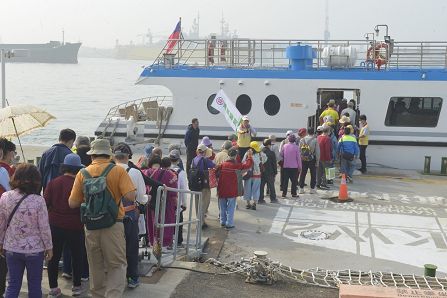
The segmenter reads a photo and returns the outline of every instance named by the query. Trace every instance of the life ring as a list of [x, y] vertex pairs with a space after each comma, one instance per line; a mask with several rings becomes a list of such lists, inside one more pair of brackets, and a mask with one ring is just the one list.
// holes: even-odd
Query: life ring
[[389, 45], [386, 43], [382, 42], [377, 44], [374, 47], [372, 46], [368, 49], [367, 54], [367, 60], [370, 61], [374, 61], [374, 62], [379, 70], [382, 65], [386, 65], [388, 62], [388, 57]]

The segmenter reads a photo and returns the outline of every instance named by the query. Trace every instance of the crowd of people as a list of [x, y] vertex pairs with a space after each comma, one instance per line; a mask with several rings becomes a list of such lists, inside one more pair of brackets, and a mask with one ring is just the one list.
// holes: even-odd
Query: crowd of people
[[[135, 165], [132, 161], [133, 152], [127, 143], [119, 143], [112, 148], [108, 139], [97, 139], [91, 142], [88, 137], [78, 136], [71, 128], [60, 131], [59, 142], [44, 152], [38, 166], [25, 163], [14, 166], [16, 151], [15, 144], [6, 139], [0, 139], [0, 289], [0, 296], [18, 297], [21, 288], [24, 269], [27, 270], [29, 297], [41, 297], [43, 262], [47, 266], [50, 292], [47, 297], [62, 297], [62, 292], [58, 284], [59, 262], [63, 260], [62, 276], [73, 280], [72, 296], [80, 296], [83, 290], [82, 281], [90, 280], [90, 291], [93, 297], [121, 297], [125, 287], [134, 288], [139, 285], [138, 270], [139, 239], [143, 233], [149, 245], [155, 246], [161, 234], [155, 226], [157, 189], [161, 186], [201, 192], [201, 205], [197, 196], [193, 205], [204, 229], [208, 227], [207, 215], [211, 200], [212, 189], [216, 188], [220, 225], [229, 231], [235, 227], [234, 218], [238, 197], [242, 197], [248, 210], [256, 210], [259, 204], [266, 204], [265, 197], [269, 197], [271, 203], [278, 203], [275, 181], [279, 171], [281, 197], [286, 198], [289, 190], [293, 198], [298, 198], [308, 186], [310, 194], [316, 193], [316, 188], [327, 190], [333, 182], [328, 172], [340, 161], [340, 171], [351, 183], [356, 158], [360, 157], [362, 173], [366, 172], [366, 152], [369, 132], [366, 115], [360, 115], [357, 127], [355, 105], [350, 101], [340, 114], [336, 109], [334, 101], [329, 101], [327, 109], [320, 115], [320, 124], [315, 131], [312, 127], [298, 129], [297, 133], [287, 131], [285, 139], [278, 143], [274, 134], [260, 142], [255, 140], [256, 132], [248, 117], [244, 116], [235, 134], [230, 135], [219, 150], [215, 150], [211, 139], [206, 136], [201, 137], [198, 119], [194, 118], [187, 129], [184, 141], [186, 148], [186, 167], [182, 162], [180, 149], [170, 145], [168, 156], [163, 156], [162, 149], [148, 144], [144, 149], [144, 154]], [[188, 208], [184, 193], [169, 191], [166, 199], [165, 223], [183, 222], [183, 212]], [[172, 249], [174, 243], [183, 246], [183, 233], [180, 225], [176, 240], [174, 227], [165, 227], [162, 248], [167, 250]], [[309, 185], [305, 184], [308, 172], [310, 176]]]

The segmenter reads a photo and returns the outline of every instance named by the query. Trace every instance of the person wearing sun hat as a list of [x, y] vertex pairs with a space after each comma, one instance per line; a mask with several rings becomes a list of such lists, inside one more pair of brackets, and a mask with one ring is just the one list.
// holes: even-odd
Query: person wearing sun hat
[[344, 129], [349, 125], [351, 125], [351, 120], [347, 115], [346, 117], [345, 115], [341, 117], [339, 121], [340, 125], [340, 127], [338, 133], [338, 137], [341, 138], [344, 134]]
[[[197, 148], [197, 155], [192, 161], [191, 165], [191, 169], [197, 168], [198, 171], [203, 171], [203, 172], [207, 171], [211, 168], [215, 168], [215, 164], [213, 161], [206, 157], [206, 153], [209, 149], [206, 145], [201, 143]], [[202, 194], [202, 214], [197, 214], [199, 213], [198, 202], [198, 198], [195, 199], [195, 204], [196, 214], [202, 218], [202, 228], [207, 228], [208, 226], [205, 220], [205, 216], [204, 216], [207, 211], [209, 207], [210, 203], [211, 192], [209, 186], [205, 187], [201, 190]]]
[[[256, 206], [260, 196], [261, 175], [262, 173], [261, 168], [267, 161], [267, 157], [264, 152], [261, 152], [261, 147], [260, 143], [256, 141], [250, 142], [250, 147], [253, 152], [252, 160], [253, 158], [253, 166], [251, 171], [247, 172], [248, 177], [245, 179], [244, 188], [244, 194], [243, 199], [247, 202], [246, 209], [256, 210]], [[248, 157], [247, 152], [242, 159], [242, 164], [246, 161]], [[250, 202], [253, 201], [253, 203]]]
[[83, 261], [82, 246], [84, 245], [83, 238], [83, 226], [80, 220], [80, 208], [72, 209], [69, 206], [68, 201], [75, 179], [76, 174], [84, 167], [81, 163], [81, 159], [79, 155], [72, 153], [65, 156], [64, 160], [60, 167], [62, 175], [50, 181], [44, 191], [44, 196], [48, 209], [49, 220], [53, 243], [53, 257], [48, 263], [48, 276], [49, 280], [50, 294], [54, 295], [61, 294], [61, 290], [58, 286], [58, 267], [64, 247], [69, 249], [71, 253], [73, 280], [72, 295], [78, 295], [82, 292], [81, 281], [81, 273], [86, 269]]
[[238, 135], [237, 143], [238, 147], [239, 155], [242, 159], [245, 155], [245, 154], [250, 147], [250, 143], [253, 137], [257, 136], [256, 135], [256, 130], [250, 125], [250, 121], [248, 116], [246, 115], [242, 117], [242, 119], [241, 123], [239, 126], [237, 130], [237, 137]]
[[210, 160], [214, 160], [215, 156], [215, 154], [213, 150], [213, 145], [209, 137], [208, 136], [204, 136], [202, 139], [201, 144], [203, 144], [208, 148], [206, 152], [206, 157], [210, 159]]
[[[91, 279], [90, 284], [90, 290], [93, 297], [121, 297], [124, 291], [126, 278], [126, 269], [127, 265], [126, 256], [126, 245], [124, 237], [124, 229], [123, 220], [125, 213], [124, 208], [121, 203], [122, 198], [130, 201], [134, 201], [136, 196], [136, 188], [127, 172], [123, 167], [114, 165], [106, 177], [106, 184], [115, 202], [119, 207], [117, 218], [115, 223], [111, 227], [97, 230], [91, 230], [85, 229], [85, 245], [87, 250], [87, 254]], [[93, 177], [99, 177], [111, 163], [112, 152], [109, 140], [103, 139], [96, 139], [91, 144], [91, 149], [87, 154], [92, 156], [92, 164], [85, 169]], [[85, 200], [84, 187], [84, 177], [80, 171], [76, 176], [74, 184], [68, 201], [71, 208], [79, 208]], [[108, 241], [102, 241], [102, 239], [108, 239]]]

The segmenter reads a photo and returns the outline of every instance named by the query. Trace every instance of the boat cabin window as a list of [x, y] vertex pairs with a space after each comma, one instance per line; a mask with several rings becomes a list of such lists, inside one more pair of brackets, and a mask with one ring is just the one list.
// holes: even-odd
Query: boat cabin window
[[270, 95], [268, 96], [267, 96], [264, 102], [264, 109], [267, 114], [271, 116], [273, 116], [277, 114], [279, 112], [280, 108], [280, 102], [279, 98], [275, 95]]
[[438, 97], [392, 97], [389, 102], [385, 122], [385, 126], [412, 127], [436, 127], [437, 125], [442, 105], [442, 98]]
[[212, 102], [213, 102], [216, 95], [216, 93], [215, 93], [211, 95], [210, 95], [207, 101], [207, 108], [210, 113], [214, 115], [216, 115], [220, 113], [218, 110], [211, 106]]
[[245, 94], [239, 95], [236, 101], [236, 107], [242, 115], [247, 115], [251, 111], [252, 103], [251, 98], [247, 95]]

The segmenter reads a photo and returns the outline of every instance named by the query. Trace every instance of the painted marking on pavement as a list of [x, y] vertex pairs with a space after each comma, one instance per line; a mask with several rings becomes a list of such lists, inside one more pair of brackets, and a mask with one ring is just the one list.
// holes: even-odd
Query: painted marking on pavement
[[[348, 208], [351, 203], [341, 204], [337, 206], [347, 206], [342, 208], [330, 208], [331, 202], [326, 202], [325, 207], [318, 208], [318, 201], [312, 203], [312, 208], [306, 207], [307, 203], [303, 200], [294, 202], [293, 206], [284, 205], [279, 208], [269, 233], [279, 234], [297, 243], [317, 246], [335, 250], [339, 250], [355, 254], [394, 261], [415, 266], [428, 263], [434, 263], [438, 265], [440, 271], [447, 272], [447, 244], [443, 229], [447, 229], [447, 217], [438, 218], [430, 211], [421, 215], [409, 215], [399, 212], [393, 213], [379, 212], [380, 208], [375, 207], [367, 211]], [[307, 230], [318, 230], [329, 235], [327, 240], [314, 241], [304, 238], [299, 234]]]

